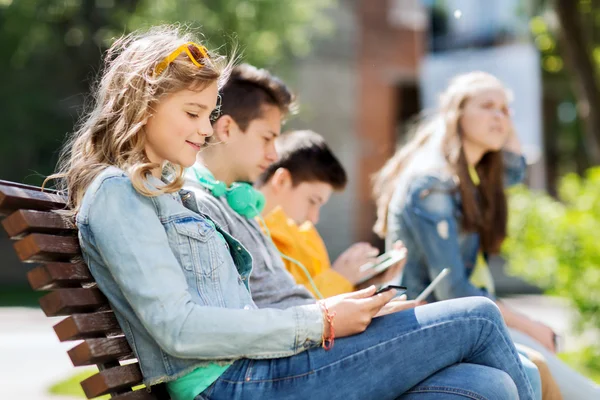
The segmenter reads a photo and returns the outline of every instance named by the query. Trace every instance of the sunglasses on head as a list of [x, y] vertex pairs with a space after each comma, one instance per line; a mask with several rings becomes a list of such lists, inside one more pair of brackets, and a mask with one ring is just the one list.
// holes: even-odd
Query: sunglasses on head
[[189, 42], [180, 46], [175, 50], [171, 53], [162, 61], [155, 67], [154, 74], [155, 76], [159, 76], [181, 53], [186, 53], [188, 57], [197, 67], [202, 68], [204, 65], [204, 60], [209, 58], [208, 51], [205, 47], [192, 42]]

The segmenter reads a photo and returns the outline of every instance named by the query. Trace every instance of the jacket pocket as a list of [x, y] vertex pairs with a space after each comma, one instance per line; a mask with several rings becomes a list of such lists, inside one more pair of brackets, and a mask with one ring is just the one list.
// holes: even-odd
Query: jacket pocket
[[223, 264], [224, 260], [219, 246], [226, 246], [213, 224], [206, 220], [198, 218], [187, 217], [173, 221], [175, 230], [178, 236], [179, 249], [179, 253], [183, 268], [201, 275], [211, 275]]

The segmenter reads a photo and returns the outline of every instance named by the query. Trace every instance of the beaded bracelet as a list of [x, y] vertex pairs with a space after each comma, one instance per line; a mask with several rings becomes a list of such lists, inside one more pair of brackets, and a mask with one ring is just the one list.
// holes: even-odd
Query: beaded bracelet
[[330, 337], [326, 337], [324, 332], [321, 340], [323, 340], [322, 345], [324, 350], [329, 351], [333, 347], [334, 343], [335, 336], [334, 323], [333, 321], [336, 314], [335, 312], [330, 312], [325, 303], [322, 301], [318, 303], [324, 311], [325, 317], [329, 324], [330, 329], [329, 336]]

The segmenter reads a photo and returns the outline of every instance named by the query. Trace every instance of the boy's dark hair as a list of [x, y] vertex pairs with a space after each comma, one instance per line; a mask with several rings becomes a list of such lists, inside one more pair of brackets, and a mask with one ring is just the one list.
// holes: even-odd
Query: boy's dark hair
[[251, 121], [261, 117], [264, 105], [277, 106], [284, 116], [296, 112], [295, 97], [285, 83], [265, 69], [260, 69], [248, 64], [241, 64], [233, 69], [227, 82], [221, 90], [221, 101], [219, 115], [228, 115], [233, 118], [240, 128], [245, 131]]
[[347, 176], [344, 168], [332, 152], [321, 135], [309, 130], [287, 132], [276, 139], [275, 144], [279, 159], [268, 167], [256, 181], [256, 185], [260, 187], [267, 183], [279, 168], [285, 168], [290, 172], [293, 185], [296, 186], [304, 182], [321, 182], [329, 184], [337, 191], [343, 190], [347, 183]]

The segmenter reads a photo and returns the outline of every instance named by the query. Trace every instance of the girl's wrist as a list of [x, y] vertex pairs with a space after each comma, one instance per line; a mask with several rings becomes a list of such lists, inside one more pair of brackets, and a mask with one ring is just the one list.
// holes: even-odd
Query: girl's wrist
[[323, 327], [322, 342], [322, 346], [325, 350], [329, 350], [333, 347], [335, 336], [334, 322], [335, 312], [331, 312], [324, 301], [322, 300], [318, 302], [321, 308], [323, 316]]

